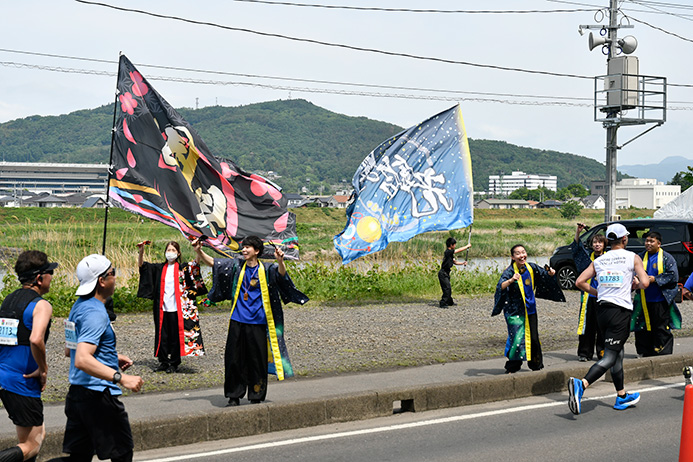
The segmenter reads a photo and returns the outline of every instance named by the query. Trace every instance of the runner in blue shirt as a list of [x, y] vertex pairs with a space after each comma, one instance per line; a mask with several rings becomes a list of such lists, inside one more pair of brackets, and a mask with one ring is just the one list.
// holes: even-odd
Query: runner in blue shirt
[[15, 423], [19, 444], [0, 452], [0, 462], [20, 462], [24, 460], [35, 460], [45, 436], [41, 392], [46, 388], [47, 374], [46, 348], [52, 312], [52, 305], [41, 297], [49, 292], [53, 273], [58, 264], [49, 262], [45, 253], [33, 249], [20, 254], [15, 265], [15, 270], [22, 287], [7, 296], [0, 307], [0, 399], [10, 418]]

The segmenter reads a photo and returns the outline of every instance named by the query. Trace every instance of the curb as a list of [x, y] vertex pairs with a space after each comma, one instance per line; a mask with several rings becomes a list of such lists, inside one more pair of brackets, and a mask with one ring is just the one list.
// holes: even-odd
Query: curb
[[[153, 417], [131, 421], [135, 452], [170, 446], [256, 435], [265, 433], [388, 416], [400, 412], [418, 412], [471, 405], [566, 391], [569, 377], [582, 377], [590, 367], [583, 365], [575, 365], [555, 370], [477, 378], [414, 387], [408, 386], [393, 387], [382, 390], [368, 390], [343, 395], [282, 402], [271, 402], [217, 410], [210, 412], [166, 418]], [[624, 360], [625, 383], [679, 375], [684, 366], [693, 364], [693, 352], [660, 357], [630, 359]], [[62, 456], [63, 426], [48, 429], [38, 460]], [[16, 446], [16, 438], [0, 438], [0, 447]], [[605, 380], [612, 380], [608, 372]]]

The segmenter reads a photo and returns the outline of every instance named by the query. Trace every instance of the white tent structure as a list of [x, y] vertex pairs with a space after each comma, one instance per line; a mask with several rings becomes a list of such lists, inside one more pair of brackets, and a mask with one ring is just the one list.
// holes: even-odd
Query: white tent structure
[[663, 206], [654, 212], [653, 217], [660, 219], [678, 219], [693, 220], [693, 187], [690, 187], [676, 198]]

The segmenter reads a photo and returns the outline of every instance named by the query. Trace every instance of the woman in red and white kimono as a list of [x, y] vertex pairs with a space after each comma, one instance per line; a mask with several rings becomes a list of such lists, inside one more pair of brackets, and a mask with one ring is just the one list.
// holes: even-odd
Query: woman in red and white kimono
[[162, 263], [151, 263], [143, 261], [144, 249], [148, 241], [137, 244], [139, 249], [138, 261], [140, 278], [137, 296], [153, 300], [153, 314], [155, 330], [154, 354], [159, 360], [157, 371], [176, 372], [183, 356], [200, 356], [204, 354], [204, 350], [197, 308], [195, 304], [195, 296], [207, 294], [207, 290], [201, 276], [199, 265], [195, 260], [181, 265], [180, 245], [174, 241], [167, 243], [165, 250], [166, 261]]

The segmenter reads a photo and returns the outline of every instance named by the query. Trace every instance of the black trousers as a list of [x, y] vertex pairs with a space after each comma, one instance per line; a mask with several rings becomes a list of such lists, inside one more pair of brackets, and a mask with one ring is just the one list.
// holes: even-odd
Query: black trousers
[[439, 269], [438, 276], [439, 280], [442, 291], [442, 297], [439, 304], [440, 307], [445, 307], [453, 305], [454, 302], [452, 298], [452, 289], [450, 279], [450, 273]]
[[71, 458], [66, 460], [91, 460], [92, 455], [96, 454], [99, 459], [123, 460], [132, 460], [132, 454], [134, 446], [128, 416], [122, 403], [117, 396], [112, 396], [108, 390], [101, 392], [94, 391], [81, 386], [71, 385], [65, 403], [65, 413], [67, 417], [63, 443], [63, 452], [71, 454]]
[[599, 359], [603, 356], [604, 348], [604, 338], [598, 326], [596, 309], [597, 309], [596, 297], [589, 297], [586, 308], [585, 319], [585, 327], [584, 334], [579, 335], [577, 353], [579, 357], [584, 357], [589, 360], [593, 359], [596, 347], [597, 358]]
[[178, 322], [178, 312], [164, 312], [160, 314], [163, 316], [160, 334], [160, 343], [157, 357], [160, 363], [169, 366], [177, 367], [181, 364], [179, 331]]
[[647, 306], [650, 319], [651, 331], [639, 331], [635, 332], [635, 344], [637, 353], [645, 357], [652, 356], [673, 354], [673, 349], [674, 337], [669, 326], [671, 320], [670, 315], [669, 304], [665, 301], [659, 302], [647, 302]]
[[267, 328], [266, 324], [246, 324], [231, 320], [229, 326], [225, 351], [225, 372], [224, 393], [227, 398], [242, 398], [247, 393], [248, 399], [264, 401], [266, 397], [268, 377], [268, 361]]
[[[530, 328], [531, 354], [531, 359], [528, 363], [528, 367], [535, 372], [544, 368], [542, 351], [538, 333], [538, 324], [537, 313], [528, 315], [528, 319]], [[507, 360], [505, 366], [506, 372], [513, 373], [519, 371], [522, 365], [523, 360]]]

